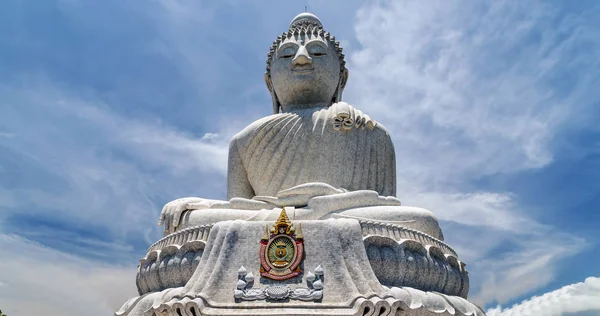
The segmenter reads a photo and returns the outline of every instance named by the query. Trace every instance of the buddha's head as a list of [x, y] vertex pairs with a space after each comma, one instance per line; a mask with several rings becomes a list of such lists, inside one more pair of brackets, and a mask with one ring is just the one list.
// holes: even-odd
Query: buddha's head
[[279, 113], [280, 109], [284, 112], [306, 108], [329, 106], [334, 103], [341, 101], [342, 93], [348, 78], [348, 74], [341, 48], [335, 38], [325, 31], [319, 19], [311, 13], [302, 13], [294, 18], [290, 24], [288, 32], [284, 33], [275, 40], [268, 55], [265, 81], [273, 99], [273, 113]]

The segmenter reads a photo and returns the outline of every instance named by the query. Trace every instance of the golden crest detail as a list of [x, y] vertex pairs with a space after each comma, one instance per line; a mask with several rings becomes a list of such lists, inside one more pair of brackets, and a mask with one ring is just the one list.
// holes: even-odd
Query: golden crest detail
[[284, 206], [274, 226], [270, 228], [266, 224], [264, 236], [261, 240], [260, 253], [261, 268], [260, 270], [261, 276], [276, 280], [285, 280], [299, 275], [301, 272], [300, 264], [303, 258], [303, 237], [300, 223], [297, 227], [292, 224], [288, 217]]

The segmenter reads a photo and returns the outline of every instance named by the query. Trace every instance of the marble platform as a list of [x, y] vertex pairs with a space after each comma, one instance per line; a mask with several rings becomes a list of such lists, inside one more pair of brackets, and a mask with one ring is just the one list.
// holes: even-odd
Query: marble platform
[[[453, 254], [453, 250], [442, 242], [424, 234], [408, 230], [401, 231], [388, 225], [385, 232], [374, 223], [364, 223], [351, 219], [330, 219], [322, 221], [300, 221], [304, 235], [304, 260], [301, 265], [303, 273], [298, 277], [283, 281], [276, 281], [260, 277], [259, 241], [268, 222], [226, 221], [214, 225], [177, 233], [150, 247], [148, 255], [141, 260], [138, 277], [138, 287], [142, 295], [130, 300], [117, 312], [116, 316], [167, 315], [316, 315], [402, 315], [410, 310], [410, 315], [484, 315], [483, 310], [464, 299], [469, 287], [461, 289], [460, 269], [464, 269]], [[384, 286], [373, 269], [373, 258], [368, 257], [367, 248], [388, 246], [397, 244], [396, 253], [378, 257], [380, 266], [390, 267], [398, 280], [419, 280], [417, 286], [423, 289], [423, 284], [433, 287], [441, 282], [445, 285], [435, 291], [422, 291], [409, 286]], [[182, 282], [183, 270], [193, 270], [191, 277], [181, 286], [171, 287]], [[415, 264], [398, 264], [402, 256]], [[456, 274], [438, 272], [451, 270], [453, 265], [458, 269]], [[244, 292], [244, 299], [236, 298], [236, 290]], [[418, 266], [426, 267], [423, 273], [416, 274]], [[152, 287], [165, 288], [155, 292], [149, 291]], [[246, 277], [252, 273], [251, 282], [247, 282]], [[451, 292], [464, 295], [450, 295], [443, 292]], [[241, 279], [245, 284], [241, 288], [238, 283]], [[320, 289], [320, 295], [310, 295]], [[416, 244], [423, 245], [421, 252]], [[434, 267], [442, 267], [435, 273]], [[411, 235], [415, 239], [403, 238]]]

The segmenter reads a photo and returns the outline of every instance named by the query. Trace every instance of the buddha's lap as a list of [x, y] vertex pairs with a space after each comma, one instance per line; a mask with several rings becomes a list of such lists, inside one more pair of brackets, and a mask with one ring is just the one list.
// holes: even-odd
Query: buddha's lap
[[[360, 207], [332, 212], [321, 219], [340, 217], [353, 218], [360, 220], [369, 220], [373, 221], [393, 224], [417, 230], [439, 239], [443, 239], [441, 231], [437, 219], [433, 213], [425, 209], [415, 207], [403, 206], [370, 206], [368, 207]], [[263, 221], [271, 221], [276, 220], [281, 209], [263, 210], [221, 209], [203, 209], [185, 212], [177, 229], [178, 230], [200, 225], [208, 225], [223, 221], [234, 220]], [[304, 208], [293, 209], [293, 212], [287, 215], [293, 220], [319, 220], [311, 217], [312, 210]]]
[[431, 211], [422, 208], [407, 206], [371, 206], [367, 207], [359, 207], [341, 211], [330, 214], [331, 217], [341, 216], [339, 217], [355, 218], [361, 220], [368, 220], [385, 223], [396, 224], [400, 226], [417, 230], [427, 234], [438, 239], [443, 240], [443, 236], [436, 217]]

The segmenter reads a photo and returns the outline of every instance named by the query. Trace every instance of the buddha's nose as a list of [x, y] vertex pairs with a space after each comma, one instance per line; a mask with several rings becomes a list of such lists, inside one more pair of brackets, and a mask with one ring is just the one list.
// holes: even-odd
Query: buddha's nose
[[292, 61], [292, 65], [295, 66], [309, 65], [312, 64], [312, 59], [309, 55], [305, 47], [304, 46], [300, 46], [293, 60]]

